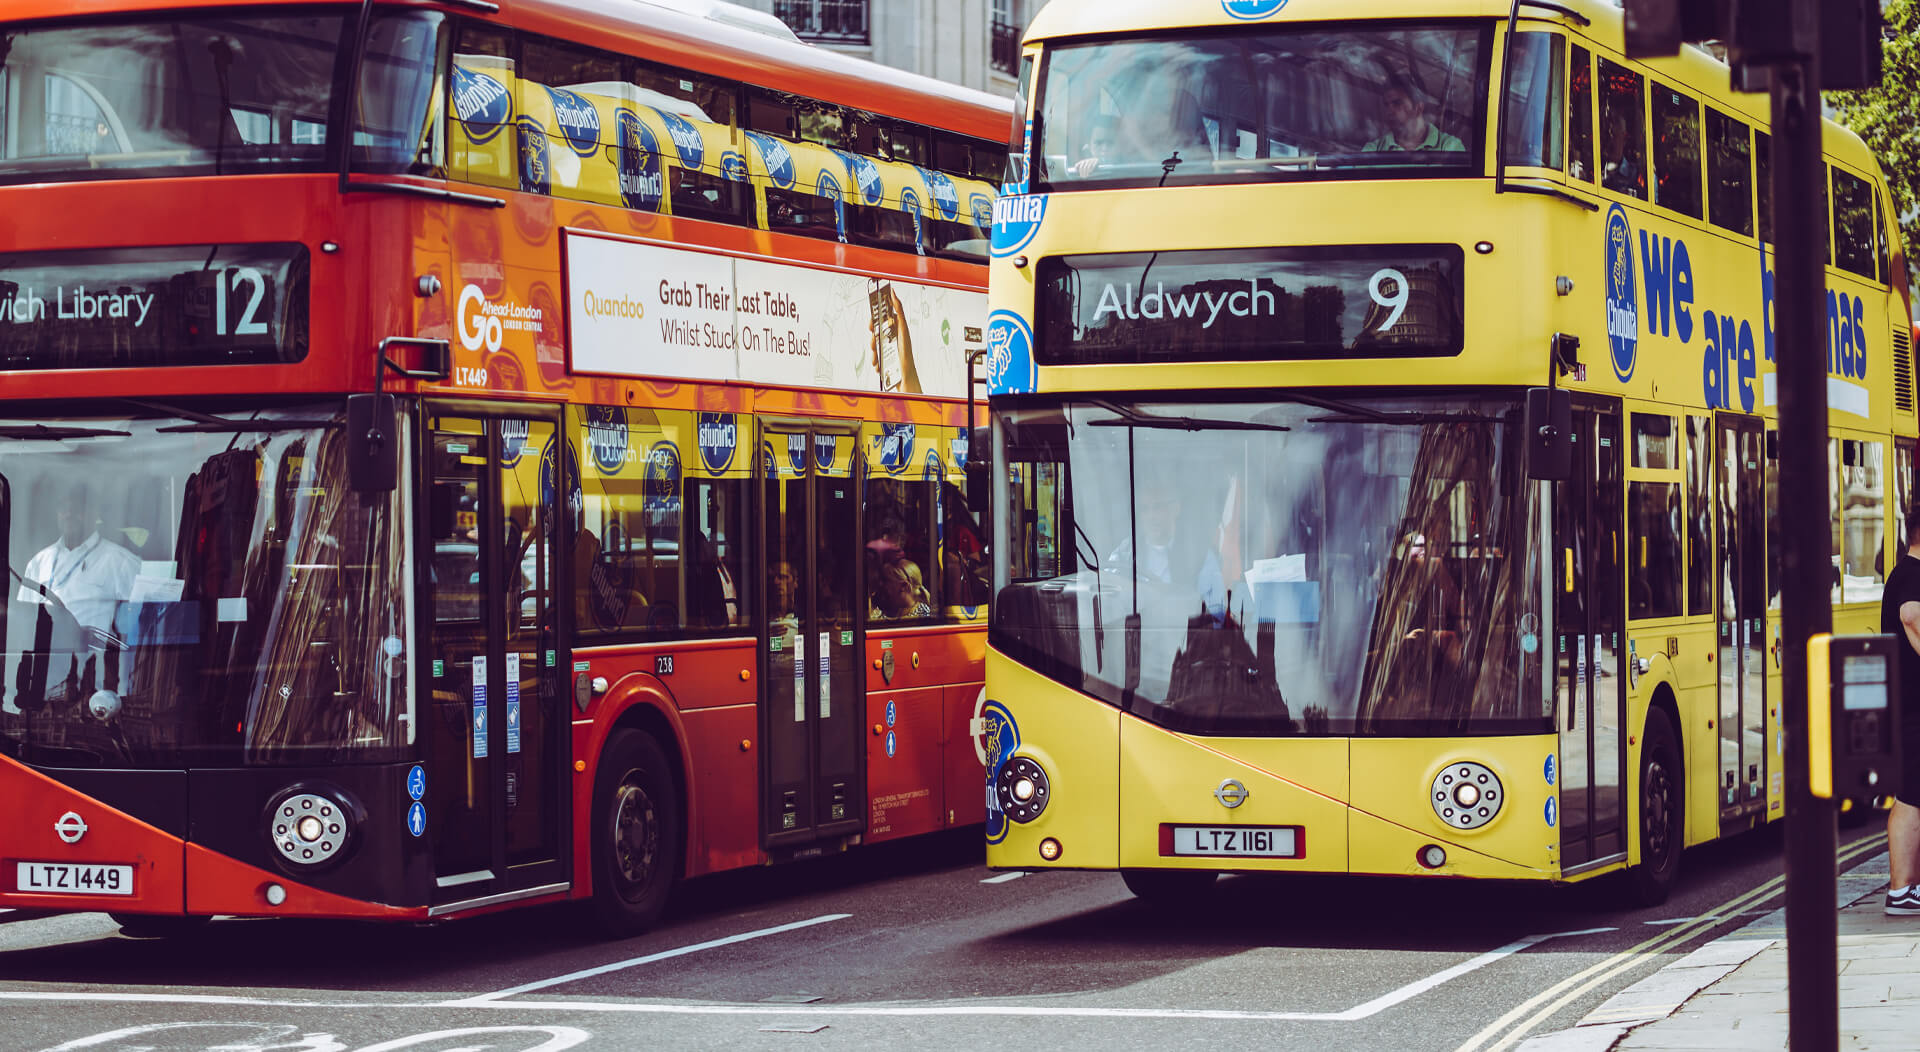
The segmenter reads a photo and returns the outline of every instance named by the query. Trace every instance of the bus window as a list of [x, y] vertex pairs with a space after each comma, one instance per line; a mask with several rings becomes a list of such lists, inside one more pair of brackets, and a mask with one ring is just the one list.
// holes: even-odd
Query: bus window
[[729, 174], [721, 158], [727, 148], [747, 149], [738, 132], [738, 89], [735, 84], [686, 71], [633, 62], [626, 90], [638, 105], [657, 112], [670, 140], [659, 144], [666, 161], [670, 207], [674, 215], [740, 224], [753, 222], [752, 191], [743, 174]]
[[1837, 265], [1843, 269], [1870, 279], [1877, 278], [1874, 233], [1875, 219], [1873, 189], [1868, 182], [1842, 170], [1833, 169], [1833, 192], [1834, 254]]
[[1632, 417], [1633, 445], [1632, 450], [1632, 466], [1636, 468], [1669, 469], [1678, 467], [1674, 441], [1673, 417], [1635, 413]]
[[751, 614], [750, 584], [753, 576], [746, 571], [745, 557], [749, 547], [749, 506], [752, 482], [748, 477], [700, 478], [689, 475], [685, 484], [686, 531], [686, 596], [684, 624], [689, 628], [722, 629], [748, 627]]
[[1754, 138], [1754, 159], [1755, 183], [1759, 237], [1763, 243], [1772, 243], [1772, 201], [1770, 167], [1770, 134], [1756, 130]]
[[1691, 615], [1704, 615], [1713, 613], [1712, 577], [1714, 556], [1710, 539], [1710, 524], [1713, 507], [1713, 483], [1710, 421], [1706, 417], [1690, 415], [1686, 417], [1686, 499], [1685, 518], [1687, 538], [1687, 608]]
[[1567, 171], [1570, 177], [1591, 183], [1594, 177], [1593, 152], [1593, 105], [1591, 60], [1588, 50], [1574, 44], [1569, 80], [1568, 119], [1568, 160]]
[[1708, 219], [1715, 225], [1746, 236], [1753, 233], [1753, 195], [1749, 168], [1750, 154], [1749, 127], [1744, 123], [1708, 107], [1706, 115], [1707, 179]]
[[517, 85], [514, 38], [503, 31], [473, 23], [462, 24], [452, 57], [452, 73], [447, 89], [449, 97], [449, 177], [485, 186], [512, 188], [519, 186], [519, 157], [514, 135], [505, 132], [514, 122]]
[[[934, 592], [939, 580], [934, 559], [934, 484], [929, 480], [877, 477], [867, 484], [864, 533], [867, 563], [868, 620], [894, 622], [915, 621], [932, 617], [937, 607]], [[876, 473], [887, 469], [875, 464]]]
[[1872, 220], [1875, 236], [1876, 263], [1880, 279], [1889, 285], [1893, 283], [1888, 257], [1889, 247], [1883, 194], [1877, 185], [1874, 190], [1874, 208]]
[[1833, 483], [1838, 497], [1837, 536], [1834, 550], [1840, 558], [1841, 601], [1849, 603], [1879, 601], [1886, 575], [1883, 451], [1882, 443], [1847, 439], [1839, 442], [1841, 460]]
[[614, 55], [527, 36], [522, 41], [516, 109], [520, 157], [519, 190], [612, 204], [618, 202], [615, 174], [606, 146], [613, 130], [601, 111], [610, 110], [608, 88], [621, 82], [621, 59]]
[[1700, 105], [1692, 98], [1657, 83], [1652, 93], [1655, 160], [1655, 204], [1694, 218], [1701, 218]]
[[[445, 17], [435, 12], [412, 11], [382, 14], [373, 21], [368, 35], [353, 140], [354, 165], [361, 170], [435, 176], [445, 175], [445, 127], [435, 103], [448, 35]], [[297, 143], [303, 136], [324, 135], [323, 114], [307, 119], [294, 118], [285, 132]], [[282, 133], [271, 110], [261, 110], [256, 118], [265, 139], [248, 138], [248, 142], [269, 142]]]
[[1598, 64], [1602, 187], [1615, 192], [1642, 199], [1647, 197], [1645, 106], [1642, 75], [1601, 57]]
[[[1681, 485], [1675, 482], [1634, 479], [1629, 484], [1629, 618], [1680, 616], [1682, 609], [1682, 584]], [[1631, 467], [1638, 469], [1672, 470], [1679, 467], [1672, 416], [1636, 413], [1631, 415]]]
[[1561, 90], [1565, 79], [1565, 39], [1553, 34], [1531, 32], [1518, 34], [1512, 54], [1513, 65], [1509, 78], [1508, 118], [1504, 157], [1506, 164], [1558, 169], [1562, 167], [1563, 137]]

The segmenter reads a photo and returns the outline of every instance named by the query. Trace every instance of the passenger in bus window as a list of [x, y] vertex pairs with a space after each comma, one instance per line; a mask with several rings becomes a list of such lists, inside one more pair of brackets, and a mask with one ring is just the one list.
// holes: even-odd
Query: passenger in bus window
[[1619, 193], [1645, 198], [1645, 172], [1642, 157], [1643, 147], [1625, 107], [1610, 107], [1602, 136], [1602, 186]]
[[931, 594], [925, 586], [920, 566], [913, 560], [902, 556], [886, 563], [878, 569], [876, 585], [872, 594], [869, 613], [870, 617], [888, 619], [910, 619], [931, 616]]
[[1409, 77], [1397, 73], [1390, 76], [1381, 98], [1387, 133], [1366, 143], [1362, 151], [1417, 151], [1422, 150], [1465, 151], [1464, 143], [1458, 137], [1443, 131], [1429, 119], [1426, 95]]
[[1090, 178], [1103, 162], [1111, 162], [1116, 150], [1116, 120], [1113, 116], [1103, 115], [1096, 119], [1090, 131], [1085, 149], [1086, 155], [1069, 167], [1071, 173], [1078, 178]]

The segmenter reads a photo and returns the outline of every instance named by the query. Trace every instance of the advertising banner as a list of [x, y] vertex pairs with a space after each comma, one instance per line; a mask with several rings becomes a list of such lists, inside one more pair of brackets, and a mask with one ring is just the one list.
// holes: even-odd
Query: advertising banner
[[983, 293], [869, 276], [567, 232], [568, 325], [574, 372], [703, 380], [740, 380], [763, 384], [965, 397], [966, 353], [985, 323], [986, 298]]

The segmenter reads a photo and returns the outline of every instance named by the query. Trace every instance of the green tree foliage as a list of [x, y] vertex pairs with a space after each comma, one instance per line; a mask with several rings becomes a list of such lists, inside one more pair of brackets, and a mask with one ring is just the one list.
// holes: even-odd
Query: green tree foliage
[[1884, 43], [1882, 84], [1866, 91], [1828, 93], [1827, 98], [1837, 120], [1861, 136], [1882, 164], [1890, 184], [1894, 209], [1904, 234], [1910, 276], [1917, 270], [1915, 252], [1920, 249], [1920, 0], [1891, 0], [1883, 5], [1883, 15], [1890, 32]]

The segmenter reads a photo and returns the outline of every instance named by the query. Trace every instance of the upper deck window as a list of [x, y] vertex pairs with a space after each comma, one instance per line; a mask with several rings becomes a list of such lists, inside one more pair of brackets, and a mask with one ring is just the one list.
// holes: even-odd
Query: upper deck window
[[344, 19], [336, 15], [252, 15], [14, 30], [0, 35], [0, 82], [7, 105], [0, 115], [0, 181], [18, 182], [156, 174], [209, 174], [324, 167], [330, 99]]
[[1042, 79], [1036, 180], [1053, 189], [1226, 182], [1270, 178], [1352, 178], [1358, 175], [1471, 175], [1480, 171], [1485, 118], [1487, 33], [1479, 28], [1446, 26], [1384, 29], [1278, 30], [1158, 39], [1137, 38], [1057, 47], [1048, 54]]

